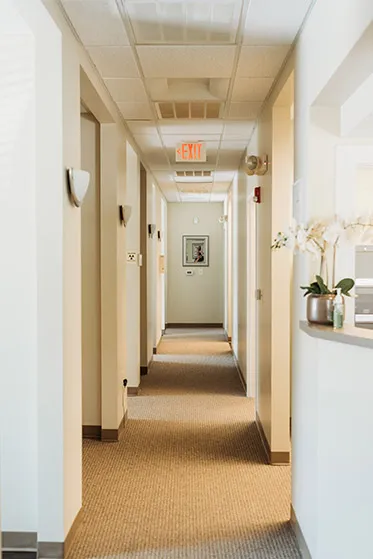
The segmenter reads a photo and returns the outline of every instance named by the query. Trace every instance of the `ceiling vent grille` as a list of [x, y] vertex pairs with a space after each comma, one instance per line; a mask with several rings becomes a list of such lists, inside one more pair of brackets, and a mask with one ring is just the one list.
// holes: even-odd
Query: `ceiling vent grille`
[[224, 104], [220, 102], [203, 102], [200, 101], [196, 102], [160, 102], [156, 103], [156, 108], [159, 119], [198, 119], [202, 120], [209, 119], [217, 119], [221, 118], [223, 108]]
[[210, 170], [189, 170], [185, 171], [175, 171], [175, 176], [178, 177], [211, 177], [212, 175], [212, 171]]

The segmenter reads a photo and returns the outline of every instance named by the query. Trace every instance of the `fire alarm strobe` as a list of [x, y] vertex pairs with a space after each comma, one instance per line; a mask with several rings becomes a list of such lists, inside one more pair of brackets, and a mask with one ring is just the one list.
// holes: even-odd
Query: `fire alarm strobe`
[[255, 187], [253, 193], [253, 201], [256, 203], [261, 203], [261, 187]]

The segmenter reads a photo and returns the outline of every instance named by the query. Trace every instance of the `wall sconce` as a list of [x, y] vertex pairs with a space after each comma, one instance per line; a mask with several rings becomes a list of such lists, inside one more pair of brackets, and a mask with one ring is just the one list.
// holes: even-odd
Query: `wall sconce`
[[228, 215], [224, 215], [220, 216], [218, 220], [219, 222], [219, 223], [223, 224], [228, 222]]
[[131, 216], [132, 211], [132, 207], [127, 205], [120, 205], [119, 208], [119, 217], [121, 225], [122, 225], [126, 227], [129, 220]]
[[80, 207], [82, 203], [87, 192], [90, 180], [90, 173], [86, 171], [78, 169], [68, 168], [67, 171], [67, 179], [69, 195], [71, 203], [76, 207]]
[[148, 224], [148, 234], [150, 238], [153, 238], [154, 234], [156, 230], [156, 225], [154, 224]]
[[250, 155], [245, 158], [245, 162], [246, 166], [245, 170], [246, 174], [250, 176], [257, 175], [261, 176], [266, 174], [268, 170], [269, 165], [268, 156], [264, 155], [261, 157], [254, 155]]
[[160, 241], [162, 240], [162, 233], [159, 229], [157, 232], [157, 236], [159, 242]]

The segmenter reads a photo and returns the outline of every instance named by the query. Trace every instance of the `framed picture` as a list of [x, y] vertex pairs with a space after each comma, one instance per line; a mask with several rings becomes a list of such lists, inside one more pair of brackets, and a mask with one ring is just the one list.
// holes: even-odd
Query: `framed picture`
[[183, 267], [189, 267], [202, 266], [204, 267], [209, 266], [209, 236], [183, 235]]

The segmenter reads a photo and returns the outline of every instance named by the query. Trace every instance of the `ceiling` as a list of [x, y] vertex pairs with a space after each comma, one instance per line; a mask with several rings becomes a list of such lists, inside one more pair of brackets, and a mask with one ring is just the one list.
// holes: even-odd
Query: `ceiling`
[[[229, 187], [251, 135], [256, 119], [311, 4], [310, 0], [210, 0], [61, 0], [66, 13], [123, 116], [147, 164], [168, 201], [221, 201]], [[176, 163], [175, 149], [178, 142], [206, 142], [207, 163]], [[176, 171], [202, 171], [210, 171], [191, 178], [182, 177], [183, 182], [175, 182]]]

